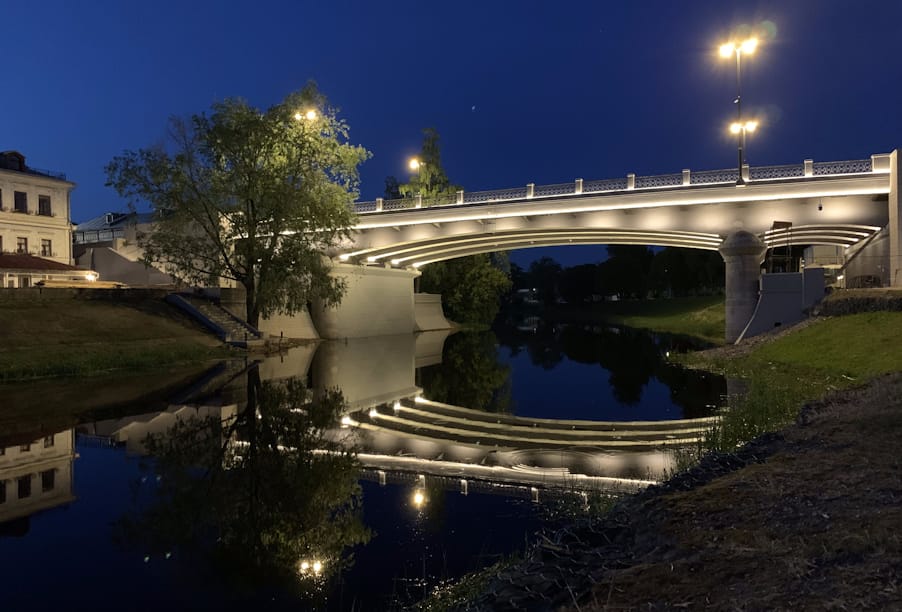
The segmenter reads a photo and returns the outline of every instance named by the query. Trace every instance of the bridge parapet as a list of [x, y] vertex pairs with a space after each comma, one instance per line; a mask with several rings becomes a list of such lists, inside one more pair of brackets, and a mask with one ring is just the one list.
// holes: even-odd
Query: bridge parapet
[[[736, 168], [693, 172], [684, 169], [681, 173], [645, 176], [636, 176], [631, 173], [628, 177], [585, 181], [576, 178], [573, 182], [538, 186], [531, 183], [522, 187], [472, 192], [459, 191], [454, 194], [445, 194], [431, 198], [419, 197], [358, 202], [353, 206], [358, 214], [371, 214], [405, 209], [487, 203], [498, 203], [537, 198], [554, 198], [611, 192], [641, 190], [671, 190], [703, 185], [707, 186], [735, 184], [737, 180]], [[872, 155], [870, 159], [818, 162], [807, 160], [800, 164], [746, 167], [742, 170], [749, 183], [821, 177], [877, 173], [884, 174], [890, 171], [889, 154]]]

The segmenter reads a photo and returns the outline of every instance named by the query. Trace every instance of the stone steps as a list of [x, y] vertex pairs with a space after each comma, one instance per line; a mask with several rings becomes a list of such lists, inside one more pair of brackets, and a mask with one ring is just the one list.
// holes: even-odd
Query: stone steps
[[185, 311], [219, 336], [221, 340], [234, 346], [251, 347], [265, 344], [263, 334], [245, 322], [239, 319], [214, 302], [194, 295], [178, 294], [171, 294], [167, 297], [167, 301]]

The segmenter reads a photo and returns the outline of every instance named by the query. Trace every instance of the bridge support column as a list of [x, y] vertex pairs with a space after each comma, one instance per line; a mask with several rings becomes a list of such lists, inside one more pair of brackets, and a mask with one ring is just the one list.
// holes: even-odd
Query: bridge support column
[[759, 295], [760, 267], [766, 248], [763, 242], [753, 233], [743, 230], [738, 230], [728, 235], [718, 250], [725, 262], [726, 274], [725, 291], [726, 295], [725, 306], [725, 342], [734, 343], [741, 335], [743, 330], [750, 320], [755, 310]]
[[416, 329], [413, 279], [421, 275], [418, 271], [362, 266], [335, 262], [329, 274], [345, 279], [347, 291], [338, 307], [327, 308], [318, 303], [314, 303], [311, 314], [316, 330], [323, 339], [353, 338], [402, 334], [412, 334]]
[[902, 287], [902, 195], [900, 191], [902, 176], [900, 169], [899, 150], [894, 150], [890, 155], [890, 192], [888, 197], [889, 217], [889, 222], [888, 226], [890, 243], [889, 248], [889, 284], [893, 287]]

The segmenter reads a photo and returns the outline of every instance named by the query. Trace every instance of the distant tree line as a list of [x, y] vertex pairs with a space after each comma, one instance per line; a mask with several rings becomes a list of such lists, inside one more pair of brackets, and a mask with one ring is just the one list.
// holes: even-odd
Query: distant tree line
[[542, 303], [549, 304], [561, 300], [571, 303], [580, 303], [616, 296], [620, 299], [642, 299], [650, 297], [679, 297], [717, 293], [724, 289], [724, 265], [721, 257], [717, 252], [671, 247], [655, 250], [645, 246], [623, 245], [608, 245], [608, 259], [599, 263], [585, 264], [564, 268], [552, 258], [544, 257], [533, 262], [525, 269], [515, 263], [509, 264], [513, 290], [534, 289], [536, 298]]

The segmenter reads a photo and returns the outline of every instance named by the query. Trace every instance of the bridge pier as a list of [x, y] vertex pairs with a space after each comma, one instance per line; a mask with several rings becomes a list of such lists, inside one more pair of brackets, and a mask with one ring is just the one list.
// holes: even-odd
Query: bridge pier
[[729, 234], [718, 249], [725, 263], [725, 298], [725, 342], [734, 343], [740, 336], [754, 313], [759, 298], [759, 289], [760, 267], [766, 248], [763, 242], [753, 233], [743, 230], [738, 230]]

